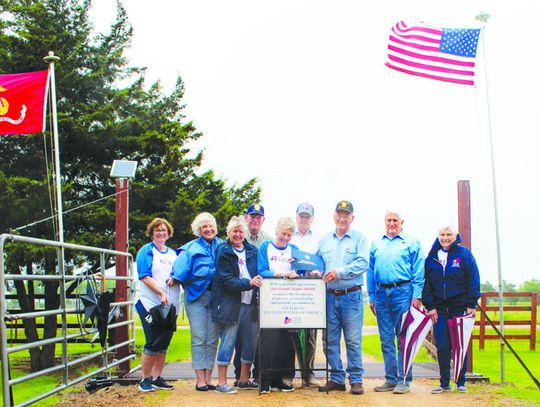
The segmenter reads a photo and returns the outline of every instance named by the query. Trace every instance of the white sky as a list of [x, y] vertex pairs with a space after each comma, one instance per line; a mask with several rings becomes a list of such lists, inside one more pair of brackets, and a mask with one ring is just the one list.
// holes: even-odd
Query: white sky
[[[422, 21], [433, 26], [463, 28], [481, 27], [473, 17], [482, 10], [490, 13], [485, 40], [496, 171], [503, 278], [516, 283], [538, 277], [535, 217], [540, 206], [540, 170], [537, 165], [540, 107], [536, 96], [540, 93], [538, 74], [537, 27], [540, 4], [534, 0], [520, 2], [459, 0], [451, 2], [417, 0], [369, 2], [354, 0], [155, 0], [151, 2], [123, 0], [135, 33], [129, 56], [132, 65], [147, 66], [149, 83], [159, 79], [169, 91], [177, 75], [181, 75], [186, 85], [186, 116], [205, 134], [197, 146], [206, 150], [205, 168], [210, 168], [233, 185], [258, 176], [263, 190], [262, 202], [268, 214], [264, 229], [272, 232], [279, 216], [293, 215], [298, 202], [311, 201], [316, 211], [314, 229], [325, 233], [333, 228], [332, 214], [338, 200], [347, 199], [355, 205], [356, 217], [353, 227], [375, 240], [384, 232], [383, 216], [386, 209], [398, 207], [404, 215], [406, 230], [420, 239], [427, 254], [440, 226], [449, 223], [457, 224], [457, 180], [471, 180], [472, 246], [480, 268], [481, 279], [497, 283], [496, 243], [482, 46], [480, 42], [476, 87], [443, 83], [398, 73], [384, 66], [389, 29], [398, 19], [411, 23]], [[94, 0], [96, 29], [106, 30], [114, 14], [114, 1]]]

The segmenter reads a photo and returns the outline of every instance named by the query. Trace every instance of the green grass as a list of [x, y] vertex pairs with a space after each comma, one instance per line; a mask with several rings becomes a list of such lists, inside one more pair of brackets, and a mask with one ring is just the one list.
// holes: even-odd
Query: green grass
[[[505, 355], [505, 364], [506, 382], [512, 382], [501, 386], [494, 386], [470, 385], [473, 391], [492, 392], [503, 397], [509, 397], [533, 402], [540, 401], [540, 391], [536, 389], [533, 382], [508, 349]], [[476, 343], [473, 352], [473, 361], [474, 371], [482, 374], [490, 378], [491, 384], [500, 382], [499, 361], [499, 346], [496, 340], [486, 341], [486, 350], [479, 350]], [[19, 403], [51, 389], [61, 383], [61, 374], [45, 376], [14, 386], [15, 402]], [[167, 362], [191, 361], [190, 342], [190, 334], [188, 329], [178, 329], [174, 336], [168, 351]], [[528, 341], [522, 340], [512, 340], [512, 344], [536, 377], [540, 379], [540, 352], [533, 351], [528, 350]], [[378, 334], [363, 337], [363, 353], [372, 356], [375, 360], [382, 361], [379, 338]], [[101, 350], [100, 345], [80, 344], [68, 344], [68, 351], [72, 359], [83, 354]], [[136, 329], [136, 336], [137, 357], [131, 361], [131, 367], [139, 365], [144, 338], [142, 329]], [[366, 303], [364, 310], [364, 326], [376, 326], [376, 319]], [[416, 358], [416, 362], [435, 362], [426, 349], [422, 348]], [[28, 351], [11, 354], [10, 359], [21, 365], [28, 357]], [[39, 406], [49, 406], [57, 404], [60, 399], [55, 395], [35, 404]], [[93, 367], [86, 365], [70, 373], [71, 378], [86, 374]], [[505, 312], [505, 319], [524, 319], [525, 312]], [[505, 328], [505, 334], [528, 332], [526, 328]], [[178, 327], [189, 325], [187, 319], [179, 315], [177, 322]], [[14, 369], [12, 373], [15, 378], [27, 373]], [[540, 332], [537, 332], [537, 349], [540, 350]], [[61, 357], [61, 348], [59, 344], [56, 348], [56, 356]], [[76, 315], [69, 315], [68, 321], [76, 322]], [[24, 330], [19, 327], [18, 336], [24, 336]], [[135, 317], [136, 323], [140, 326], [139, 318]], [[492, 334], [492, 329], [486, 331]], [[68, 391], [81, 391], [78, 389]], [[95, 362], [100, 362], [98, 357]]]
[[[379, 362], [383, 361], [380, 345], [380, 341], [378, 333], [373, 335], [367, 335], [362, 337], [362, 352], [372, 357]], [[415, 362], [435, 362], [435, 360], [429, 353], [425, 347], [422, 347], [419, 351], [415, 359]]]
[[[62, 375], [59, 371], [58, 373], [42, 376], [20, 384], [13, 386], [13, 391], [15, 404], [21, 403], [38, 395], [51, 390], [62, 383]], [[191, 360], [190, 337], [190, 331], [186, 329], [178, 329], [172, 339], [167, 355], [167, 362], [183, 362]], [[101, 349], [99, 344], [93, 347], [89, 344], [68, 344], [68, 351], [71, 359], [74, 359], [84, 354], [95, 352]], [[130, 362], [132, 368], [140, 364], [142, 348], [144, 344], [144, 334], [142, 329], [136, 329], [136, 339], [137, 357]], [[10, 360], [14, 366], [29, 365], [29, 357], [27, 351], [22, 351], [10, 356]], [[91, 372], [95, 365], [89, 365], [87, 364], [70, 371], [70, 378], [73, 379]], [[58, 393], [35, 404], [37, 406], [50, 406], [55, 405], [60, 401]], [[15, 367], [11, 369], [13, 378], [20, 377], [30, 372]], [[55, 352], [57, 357], [61, 356], [61, 346], [57, 344]], [[63, 390], [62, 393], [73, 391], [81, 391], [81, 389], [73, 387], [67, 390]], [[100, 362], [99, 357], [95, 359], [96, 363]], [[1, 375], [0, 377], [0, 389], [2, 384]]]
[[374, 314], [371, 311], [368, 304], [364, 302], [364, 306], [363, 325], [366, 326], [376, 326], [377, 324], [376, 318]]

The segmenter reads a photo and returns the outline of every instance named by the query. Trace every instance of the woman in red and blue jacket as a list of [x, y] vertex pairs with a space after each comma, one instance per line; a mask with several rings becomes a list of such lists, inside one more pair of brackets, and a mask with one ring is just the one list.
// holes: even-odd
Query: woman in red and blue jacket
[[[456, 231], [448, 225], [440, 229], [438, 237], [435, 241], [425, 261], [425, 281], [422, 298], [423, 303], [431, 317], [434, 324], [434, 330], [440, 374], [440, 386], [433, 389], [432, 394], [438, 394], [450, 390], [450, 371], [451, 345], [448, 321], [454, 317], [466, 314], [476, 315], [476, 304], [480, 296], [480, 279], [477, 265], [473, 255], [469, 249], [458, 244], [462, 241]], [[466, 358], [457, 383], [459, 392], [467, 392], [465, 385], [465, 375], [467, 363]]]

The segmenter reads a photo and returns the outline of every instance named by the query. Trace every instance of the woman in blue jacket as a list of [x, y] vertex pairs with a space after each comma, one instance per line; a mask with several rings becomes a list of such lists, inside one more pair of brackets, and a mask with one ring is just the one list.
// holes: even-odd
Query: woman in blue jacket
[[[450, 335], [447, 322], [454, 317], [466, 314], [475, 316], [477, 302], [480, 296], [480, 279], [476, 262], [471, 252], [468, 248], [458, 245], [462, 241], [454, 228], [446, 226], [440, 229], [438, 237], [435, 242], [425, 261], [425, 282], [422, 297], [422, 301], [434, 323], [434, 331], [440, 374], [440, 385], [432, 390], [432, 394], [439, 394], [450, 390], [450, 370], [451, 348]], [[466, 357], [457, 383], [459, 392], [467, 392], [468, 390], [465, 386], [465, 377], [467, 362]]]
[[237, 388], [242, 389], [257, 389], [259, 384], [249, 379], [251, 365], [253, 364], [257, 342], [257, 288], [262, 285], [262, 277], [258, 276], [257, 265], [257, 248], [246, 241], [247, 225], [244, 219], [238, 216], [233, 216], [228, 223], [227, 230], [228, 239], [218, 247], [216, 258], [216, 272], [212, 283], [213, 287], [211, 301], [212, 319], [220, 326], [220, 343], [217, 356], [218, 378], [217, 392], [233, 394], [237, 391], [227, 383], [227, 368], [231, 361], [235, 349], [235, 345], [238, 337], [242, 344], [241, 363], [241, 370]]
[[210, 302], [215, 266], [215, 257], [216, 249], [221, 240], [217, 236], [217, 227], [215, 218], [209, 213], [203, 212], [196, 216], [191, 225], [193, 233], [197, 238], [178, 249], [178, 256], [173, 266], [171, 276], [174, 281], [181, 283], [185, 291], [185, 307], [190, 326], [191, 340], [192, 365], [196, 375], [196, 390], [201, 391], [216, 390], [215, 386], [211, 384], [211, 376], [214, 365], [219, 336], [218, 327], [211, 319]]

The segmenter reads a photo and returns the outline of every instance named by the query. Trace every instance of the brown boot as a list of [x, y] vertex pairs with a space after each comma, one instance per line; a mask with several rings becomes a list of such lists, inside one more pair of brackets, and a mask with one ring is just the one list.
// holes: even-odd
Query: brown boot
[[325, 386], [323, 386], [319, 387], [319, 392], [341, 391], [345, 391], [347, 389], [346, 388], [345, 384], [339, 384], [333, 381], [329, 380]]
[[360, 395], [364, 393], [364, 389], [362, 383], [352, 383], [351, 386], [350, 393], [356, 395]]

